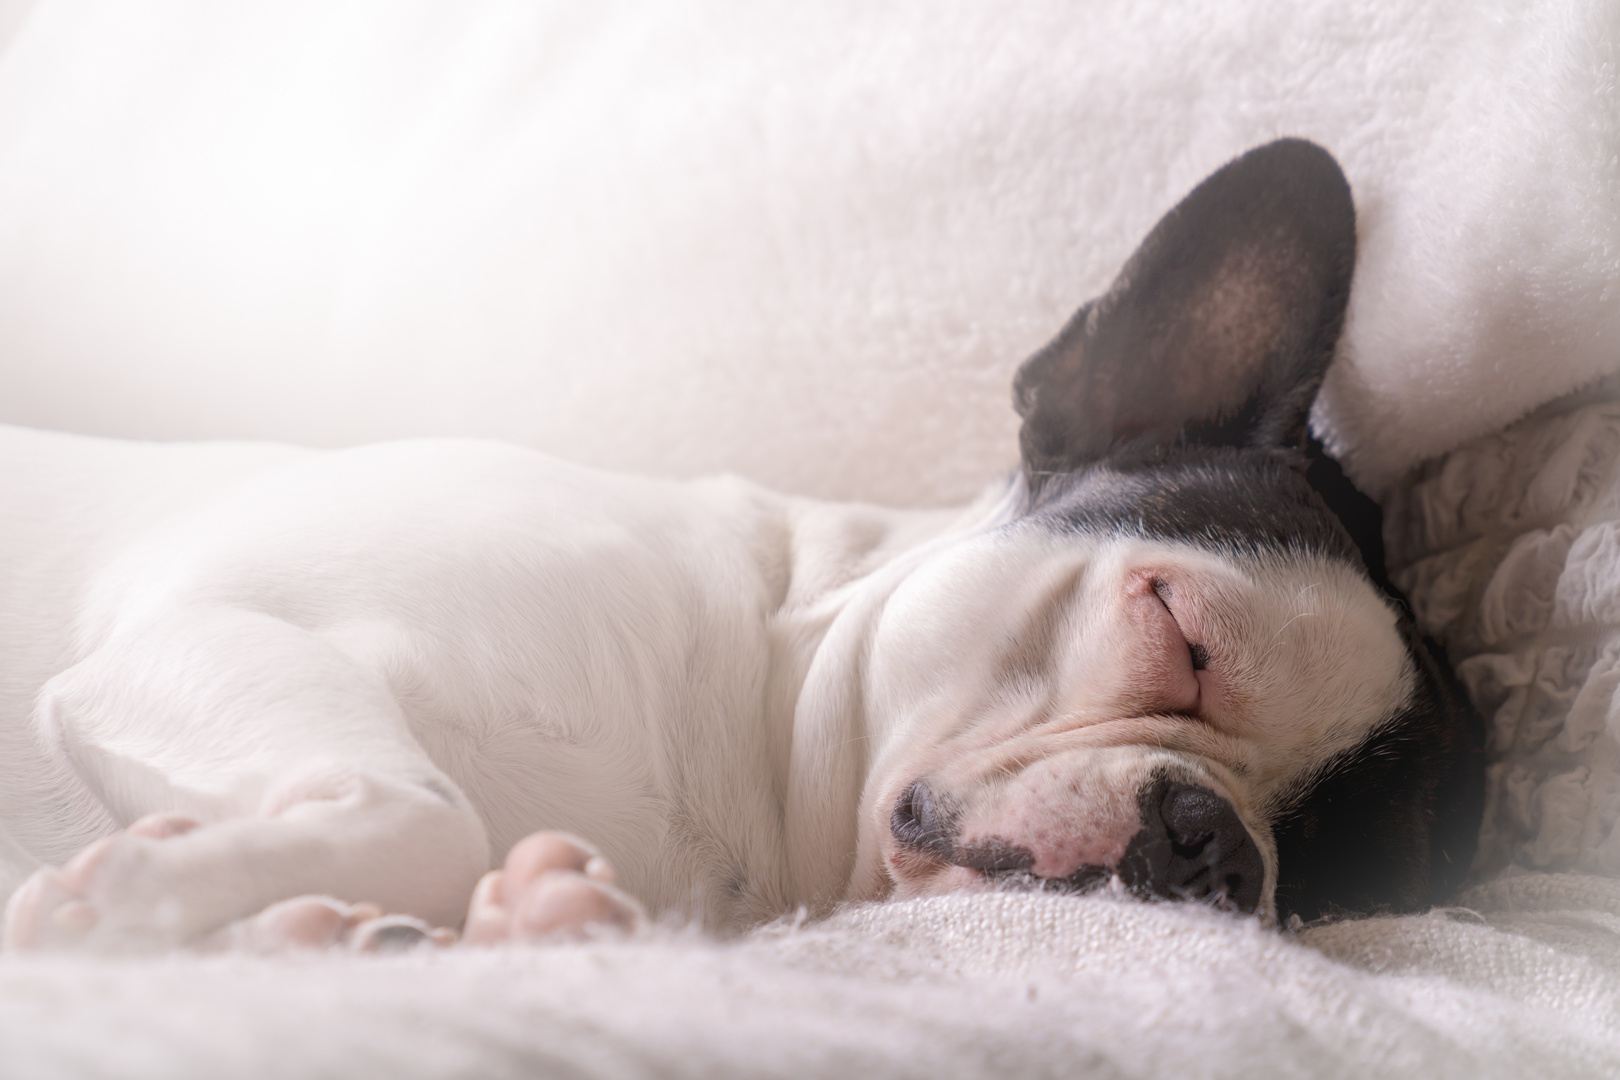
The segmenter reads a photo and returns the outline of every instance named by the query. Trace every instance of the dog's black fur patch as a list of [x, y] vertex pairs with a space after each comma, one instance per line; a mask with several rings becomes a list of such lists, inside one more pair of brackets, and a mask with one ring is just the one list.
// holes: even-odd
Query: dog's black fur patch
[[1101, 462], [1044, 478], [1025, 515], [1051, 528], [1108, 534], [1126, 529], [1148, 538], [1196, 543], [1240, 553], [1294, 549], [1359, 563], [1362, 554], [1310, 485], [1299, 454], [1285, 450], [1197, 446], [1182, 446], [1115, 455]]
[[1484, 799], [1482, 728], [1436, 645], [1406, 626], [1407, 639], [1425, 662], [1412, 703], [1354, 748], [1323, 764], [1274, 808], [1271, 814], [1280, 870], [1277, 901], [1278, 913], [1308, 921], [1325, 916], [1420, 910], [1443, 900], [1459, 886], [1473, 858]]
[[[1405, 613], [1407, 605], [1384, 572], [1381, 514], [1308, 433], [1308, 413], [1334, 354], [1349, 294], [1355, 255], [1355, 214], [1349, 186], [1332, 155], [1304, 140], [1284, 139], [1253, 150], [1216, 172], [1167, 214], [1125, 266], [1106, 295], [1082, 307], [1056, 339], [1019, 369], [1013, 396], [1021, 416], [1025, 522], [1057, 531], [1127, 532], [1251, 555], [1295, 551], [1338, 560], [1359, 569]], [[1279, 856], [1278, 906], [1280, 916], [1414, 910], [1441, 900], [1458, 884], [1472, 859], [1483, 805], [1483, 725], [1461, 693], [1439, 648], [1419, 635], [1408, 614], [1398, 623], [1418, 676], [1411, 700], [1361, 742], [1300, 779], [1268, 808]]]

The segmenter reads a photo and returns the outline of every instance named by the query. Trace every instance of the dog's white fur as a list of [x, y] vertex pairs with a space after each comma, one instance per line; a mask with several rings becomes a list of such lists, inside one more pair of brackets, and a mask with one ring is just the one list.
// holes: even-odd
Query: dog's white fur
[[[925, 864], [896, 849], [887, 824], [896, 796], [924, 772], [948, 777], [964, 802], [963, 834], [1009, 832], [1028, 842], [1049, 877], [1117, 851], [1135, 828], [1120, 808], [1156, 764], [1225, 793], [1257, 835], [1274, 886], [1276, 857], [1255, 809], [1327, 750], [1352, 743], [1399, 704], [1412, 678], [1388, 605], [1350, 569], [1302, 555], [1257, 562], [1156, 541], [1054, 534], [1016, 516], [1005, 488], [961, 512], [902, 512], [784, 497], [732, 478], [676, 484], [594, 472], [500, 443], [419, 441], [328, 453], [248, 444], [152, 446], [0, 428], [6, 516], [0, 523], [0, 730], [3, 890], [152, 811], [183, 812], [204, 827], [168, 840], [122, 835], [98, 865], [78, 943], [103, 948], [190, 942], [288, 897], [322, 892], [456, 925], [477, 877], [528, 831], [565, 828], [600, 843], [627, 889], [651, 905], [733, 925], [805, 904], [959, 887], [974, 872]], [[1210, 653], [1208, 670], [1194, 672], [1185, 650], [1195, 634]]]

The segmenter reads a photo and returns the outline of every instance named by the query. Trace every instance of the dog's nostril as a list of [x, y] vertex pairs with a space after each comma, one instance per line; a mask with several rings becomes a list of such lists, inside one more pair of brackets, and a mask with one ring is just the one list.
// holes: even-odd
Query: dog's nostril
[[1212, 792], [1202, 788], [1184, 785], [1175, 785], [1166, 794], [1160, 806], [1160, 814], [1173, 850], [1178, 854], [1191, 858], [1202, 852], [1215, 837], [1225, 803]]
[[897, 800], [891, 815], [891, 830], [897, 842], [904, 847], [926, 852], [946, 861], [952, 859], [954, 846], [947, 817], [925, 781], [918, 781], [905, 790]]
[[1260, 901], [1265, 868], [1258, 848], [1231, 803], [1205, 788], [1161, 779], [1143, 790], [1139, 804], [1143, 827], [1130, 844], [1119, 868], [1120, 877], [1135, 891], [1175, 899], [1213, 899], [1246, 912], [1255, 910]]

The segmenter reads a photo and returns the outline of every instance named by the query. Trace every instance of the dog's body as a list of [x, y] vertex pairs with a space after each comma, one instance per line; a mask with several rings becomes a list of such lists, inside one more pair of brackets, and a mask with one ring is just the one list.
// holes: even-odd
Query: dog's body
[[[17, 891], [6, 930], [13, 945], [184, 944], [299, 894], [329, 894], [453, 925], [489, 863], [534, 829], [569, 829], [599, 843], [630, 893], [732, 925], [807, 905], [1008, 880], [1075, 889], [1114, 875], [1144, 894], [1212, 897], [1261, 913], [1417, 907], [1444, 893], [1466, 867], [1478, 814], [1479, 727], [1387, 595], [1365, 522], [1339, 523], [1363, 507], [1328, 463], [1306, 457], [1304, 422], [1341, 323], [1355, 241], [1347, 191], [1331, 159], [1309, 144], [1285, 141], [1249, 154], [1205, 183], [1154, 232], [1114, 288], [1019, 373], [1025, 472], [964, 512], [899, 512], [782, 497], [735, 479], [670, 484], [603, 474], [499, 444], [424, 441], [329, 453], [244, 445], [143, 447], [17, 430], [0, 432], [7, 515], [0, 525], [1, 889]], [[152, 813], [181, 814], [203, 826], [169, 838], [117, 831]], [[76, 871], [44, 869], [105, 836]]]
[[[834, 896], [841, 880], [789, 881], [784, 812], [799, 690], [823, 634], [865, 576], [946, 524], [946, 517], [804, 503], [735, 480], [665, 483], [599, 473], [502, 444], [421, 441], [330, 453], [232, 446], [138, 448], [83, 438], [8, 429], [0, 453], [49, 462], [3, 527], [16, 629], [5, 708], [9, 746], [6, 819], [14, 836], [52, 863], [150, 811], [181, 812], [206, 823], [253, 817], [292, 798], [287, 787], [377, 783], [377, 813], [433, 816], [444, 847], [428, 856], [446, 897], [401, 892], [396, 854], [378, 850], [376, 867], [346, 851], [342, 880], [309, 881], [307, 890], [368, 898], [454, 924], [488, 859], [540, 825], [573, 830], [602, 844], [636, 892], [660, 907], [699, 901], [710, 915], [755, 918], [805, 895]], [[272, 891], [197, 918], [213, 925], [285, 897]], [[397, 859], [422, 859], [421, 838], [399, 835]], [[87, 499], [64, 507], [58, 493], [71, 482]], [[80, 483], [86, 469], [104, 478], [101, 493]]]

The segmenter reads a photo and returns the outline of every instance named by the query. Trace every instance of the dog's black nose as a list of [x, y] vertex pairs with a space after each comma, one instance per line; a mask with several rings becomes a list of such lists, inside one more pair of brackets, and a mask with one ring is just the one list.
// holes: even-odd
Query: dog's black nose
[[1212, 900], [1245, 912], [1253, 912], [1260, 902], [1265, 868], [1259, 849], [1231, 803], [1205, 788], [1162, 778], [1144, 788], [1138, 801], [1143, 827], [1130, 844], [1116, 872], [1133, 892], [1183, 900]]

